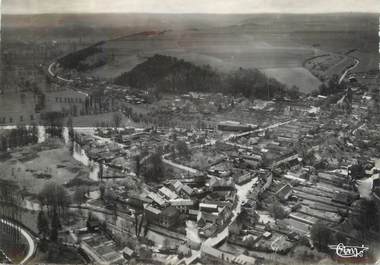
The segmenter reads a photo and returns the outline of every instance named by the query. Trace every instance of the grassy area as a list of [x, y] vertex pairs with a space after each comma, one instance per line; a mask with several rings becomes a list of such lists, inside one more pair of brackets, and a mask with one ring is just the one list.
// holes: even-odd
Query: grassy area
[[318, 90], [319, 86], [321, 82], [307, 70], [301, 67], [294, 68], [273, 68], [263, 69], [264, 73], [270, 76], [275, 78], [282, 83], [286, 84], [288, 87], [297, 86], [300, 90], [298, 91], [305, 93], [309, 93], [314, 90]]
[[16, 149], [12, 154], [11, 158], [3, 162], [1, 167], [0, 178], [5, 179], [11, 179], [16, 181], [21, 188], [25, 188], [29, 193], [37, 194], [47, 182], [54, 182], [58, 184], [64, 184], [75, 178], [80, 178], [87, 179], [89, 171], [78, 162], [72, 158], [70, 151], [63, 143], [57, 140], [49, 140], [42, 144], [34, 145]]
[[64, 246], [56, 243], [48, 242], [47, 245], [47, 249], [43, 251], [39, 248], [35, 257], [32, 261], [32, 264], [50, 263], [63, 264], [85, 264], [85, 262], [76, 249]]

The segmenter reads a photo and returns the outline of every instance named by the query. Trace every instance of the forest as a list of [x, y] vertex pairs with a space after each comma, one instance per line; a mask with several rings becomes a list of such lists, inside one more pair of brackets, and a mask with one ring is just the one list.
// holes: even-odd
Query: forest
[[122, 74], [115, 79], [114, 83], [118, 85], [128, 86], [141, 89], [152, 89], [159, 93], [176, 93], [180, 94], [192, 91], [199, 92], [221, 92], [225, 94], [244, 96], [250, 98], [266, 99], [276, 97], [282, 97], [287, 96], [292, 98], [300, 96], [297, 87], [288, 88], [283, 84], [272, 78], [268, 77], [262, 72], [257, 69], [248, 69], [240, 68], [229, 73], [223, 73], [216, 70], [207, 65], [199, 66], [174, 57], [156, 54], [134, 68], [130, 71]]

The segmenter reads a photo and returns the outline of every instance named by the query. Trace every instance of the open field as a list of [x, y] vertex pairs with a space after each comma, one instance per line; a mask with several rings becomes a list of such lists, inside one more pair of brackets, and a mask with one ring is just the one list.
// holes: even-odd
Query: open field
[[146, 58], [158, 54], [167, 55], [177, 57], [194, 63], [199, 65], [208, 64], [217, 69], [223, 71], [229, 71], [238, 69], [239, 67], [248, 68], [301, 67], [304, 60], [309, 57], [314, 56], [317, 51], [311, 47], [305, 46], [300, 46], [289, 39], [287, 39], [286, 34], [279, 34], [265, 33], [255, 34], [255, 32], [236, 32], [231, 29], [213, 30], [199, 31], [189, 30], [177, 32], [173, 31], [150, 35], [129, 36], [124, 38], [109, 41], [101, 46], [103, 50], [110, 62], [103, 66], [87, 73], [90, 75], [95, 74], [101, 77], [108, 78], [114, 78], [122, 72], [130, 70], [137, 64], [141, 62]]
[[[80, 30], [89, 30], [90, 25], [94, 24], [98, 25], [100, 35], [107, 41], [99, 45], [100, 52], [91, 55], [83, 61], [97, 61], [96, 57], [105, 58], [107, 62], [103, 65], [82, 74], [112, 79], [132, 68], [154, 54], [162, 54], [181, 58], [199, 65], [207, 64], [222, 71], [230, 71], [240, 67], [249, 68], [258, 68], [270, 73], [289, 86], [295, 85], [299, 86], [301, 91], [309, 92], [318, 86], [318, 82], [306, 71], [301, 70], [306, 59], [322, 54], [331, 53], [343, 56], [348, 52], [357, 49], [358, 57], [362, 58], [361, 69], [372, 68], [377, 65], [378, 51], [378, 19], [375, 15], [367, 14], [293, 15], [188, 15], [184, 16], [172, 15], [128, 15], [117, 14], [102, 16], [103, 25], [99, 25], [96, 15], [76, 16], [71, 15], [72, 25], [79, 23], [84, 26]], [[341, 60], [329, 69], [328, 75], [340, 74], [346, 63]], [[38, 18], [35, 23], [40, 26], [53, 18], [46, 17]], [[56, 29], [62, 35], [69, 34], [70, 30]], [[24, 22], [15, 23], [14, 18], [5, 20], [22, 26]], [[274, 68], [279, 69], [287, 68], [290, 70], [270, 70]], [[91, 31], [92, 36], [97, 32]], [[63, 16], [61, 20], [68, 19]]]
[[5, 179], [12, 179], [17, 181], [21, 188], [25, 188], [31, 193], [36, 194], [41, 190], [45, 183], [52, 182], [59, 184], [64, 184], [75, 178], [79, 178], [88, 179], [88, 169], [82, 167], [80, 163], [72, 158], [69, 150], [60, 143], [49, 143], [49, 141], [43, 144], [35, 145], [22, 148], [18, 151], [13, 152], [11, 159], [2, 162], [1, 169], [0, 178]]
[[264, 73], [274, 78], [283, 83], [288, 85], [288, 87], [294, 86], [300, 87], [300, 92], [306, 93], [310, 93], [314, 90], [318, 90], [319, 86], [321, 82], [307, 70], [301, 67], [295, 68], [269, 68], [264, 70]]

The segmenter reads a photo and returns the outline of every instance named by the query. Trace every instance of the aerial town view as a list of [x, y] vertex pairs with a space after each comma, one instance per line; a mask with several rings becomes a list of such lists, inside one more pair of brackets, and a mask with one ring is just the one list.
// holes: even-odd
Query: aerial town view
[[380, 1], [278, 0], [274, 1], [244, 0], [199, 1], [153, 0], [76, 0], [69, 1], [3, 0], [1, 5], [0, 162], [0, 264], [150, 264], [193, 265], [224, 264], [234, 265], [351, 264], [380, 264], [380, 110], [379, 31]]

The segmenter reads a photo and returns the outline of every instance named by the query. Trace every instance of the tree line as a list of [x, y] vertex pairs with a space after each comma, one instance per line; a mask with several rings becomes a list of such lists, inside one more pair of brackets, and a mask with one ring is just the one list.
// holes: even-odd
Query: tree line
[[71, 69], [75, 69], [79, 71], [84, 71], [98, 67], [106, 63], [106, 60], [96, 60], [91, 63], [92, 62], [86, 62], [86, 59], [97, 54], [102, 52], [102, 48], [98, 47], [104, 42], [100, 42], [93, 45], [91, 46], [69, 54], [66, 56], [58, 60], [59, 63], [62, 67]]
[[34, 144], [38, 142], [38, 131], [36, 126], [19, 126], [17, 127], [8, 131], [4, 131], [4, 132], [0, 137], [0, 151], [5, 152], [9, 149], [7, 148], [13, 148], [30, 144]]

